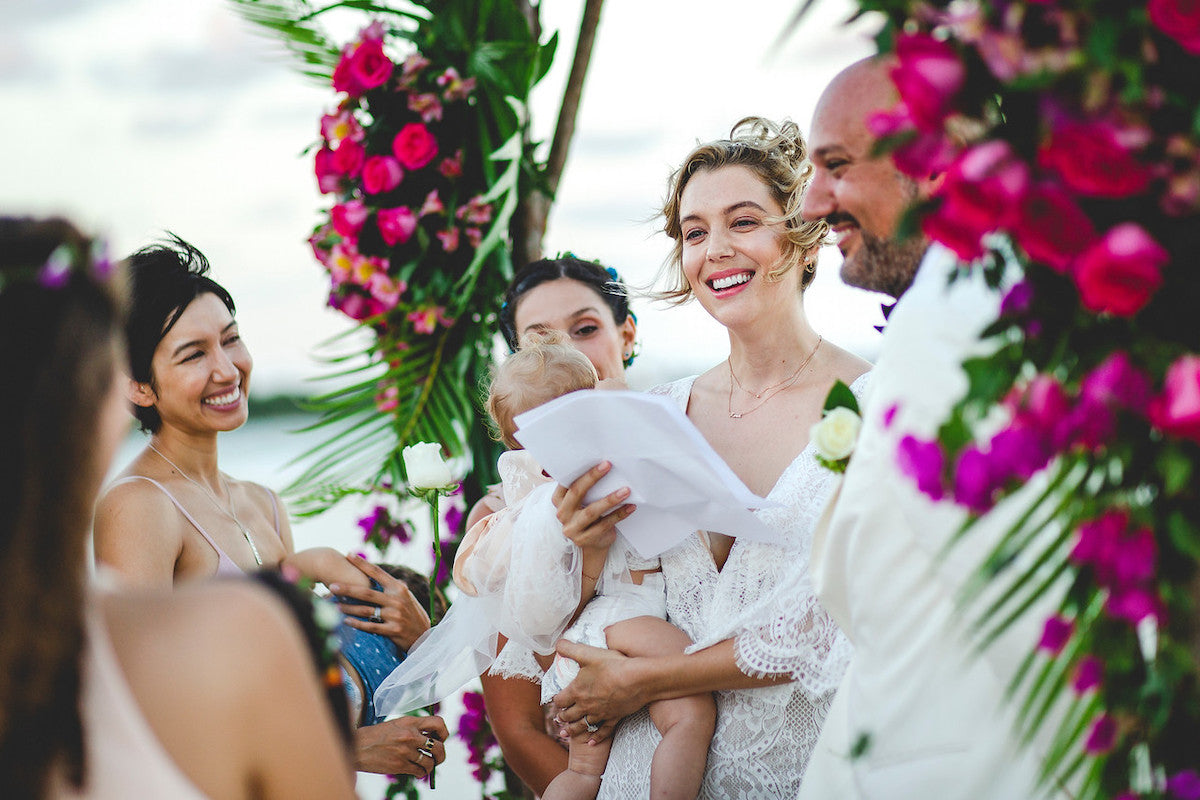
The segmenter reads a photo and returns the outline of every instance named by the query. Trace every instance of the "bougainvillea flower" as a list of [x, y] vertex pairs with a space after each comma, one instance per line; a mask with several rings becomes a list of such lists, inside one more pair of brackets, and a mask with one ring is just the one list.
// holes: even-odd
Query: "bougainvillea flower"
[[1038, 648], [1055, 655], [1059, 654], [1070, 638], [1074, 629], [1074, 622], [1061, 616], [1050, 616], [1045, 622], [1042, 636], [1038, 644]]
[[1077, 664], [1074, 671], [1072, 681], [1072, 688], [1078, 694], [1083, 694], [1101, 683], [1104, 669], [1103, 662], [1094, 656], [1086, 655]]
[[397, 208], [382, 209], [376, 214], [377, 225], [384, 240], [389, 246], [406, 243], [412, 236], [417, 226], [417, 219], [410, 208], [402, 206]]
[[1029, 282], [1022, 280], [1011, 286], [1005, 293], [1001, 301], [1000, 312], [1002, 316], [1019, 316], [1024, 314], [1030, 309], [1034, 295], [1033, 287]]
[[1096, 240], [1097, 234], [1089, 218], [1079, 207], [1067, 192], [1057, 185], [1043, 182], [1035, 185], [1022, 200], [1011, 230], [1018, 243], [1033, 260], [1043, 263], [1061, 273], [1065, 273], [1072, 262]]
[[1194, 55], [1200, 55], [1200, 4], [1192, 0], [1148, 0], [1147, 11], [1150, 21], [1164, 33], [1176, 41], [1188, 52]]
[[955, 465], [954, 486], [954, 501], [976, 512], [985, 512], [995, 504], [994, 495], [996, 488], [989, 466], [989, 458], [976, 446], [971, 445], [962, 451]]
[[1200, 800], [1200, 775], [1196, 770], [1188, 769], [1177, 773], [1167, 778], [1165, 788], [1171, 796], [1180, 800]]
[[367, 194], [376, 194], [389, 191], [398, 186], [402, 179], [404, 174], [399, 162], [390, 156], [373, 156], [364, 163], [362, 175], [363, 189]]
[[[1150, 376], [1135, 366], [1126, 351], [1118, 350], [1109, 355], [1106, 359], [1085, 375], [1080, 384], [1080, 398], [1086, 402], [1126, 408], [1141, 413], [1147, 410], [1151, 394]], [[1197, 388], [1198, 404], [1200, 404], [1200, 388]]]
[[1008, 427], [996, 433], [990, 441], [988, 455], [991, 473], [998, 484], [1015, 479], [1021, 481], [1027, 480], [1047, 464], [1052, 454], [1051, 444], [1053, 431], [1040, 431], [1026, 425], [1018, 424]]
[[939, 194], [944, 200], [937, 210], [922, 219], [922, 228], [929, 237], [946, 245], [965, 261], [973, 260], [983, 255], [982, 236], [1008, 224], [1015, 216], [1029, 187], [1029, 170], [1027, 165], [1015, 155], [1006, 141], [991, 140], [964, 152], [947, 173]]
[[908, 434], [899, 443], [897, 450], [897, 460], [901, 472], [916, 482], [918, 489], [933, 500], [940, 500], [944, 494], [942, 478], [945, 462], [945, 457], [939, 441], [924, 441]]
[[358, 236], [367, 218], [369, 211], [362, 200], [357, 199], [334, 205], [330, 212], [331, 219], [334, 230], [341, 236], [352, 239]]
[[1200, 356], [1190, 354], [1181, 357], [1171, 364], [1165, 376], [1163, 392], [1151, 402], [1149, 410], [1151, 420], [1156, 427], [1166, 433], [1200, 443]]
[[1145, 618], [1158, 615], [1160, 611], [1160, 604], [1155, 593], [1150, 588], [1142, 586], [1123, 586], [1112, 589], [1104, 607], [1106, 612], [1115, 619], [1123, 620], [1135, 627]]
[[1114, 719], [1106, 714], [1101, 714], [1093, 724], [1085, 743], [1085, 748], [1088, 753], [1099, 754], [1107, 752], [1113, 748], [1116, 740], [1117, 727]]
[[438, 150], [437, 140], [423, 123], [408, 123], [398, 132], [393, 141], [393, 152], [396, 158], [405, 169], [412, 170], [420, 169], [428, 164], [437, 156]]
[[1123, 140], [1134, 137], [1110, 124], [1100, 121], [1083, 122], [1068, 120], [1053, 130], [1049, 140], [1040, 149], [1038, 159], [1040, 165], [1057, 173], [1067, 187], [1073, 191], [1087, 196], [1117, 198], [1138, 194], [1146, 190], [1151, 177], [1151, 170], [1136, 158], [1131, 147]]
[[1137, 223], [1127, 222], [1113, 228], [1078, 259], [1073, 270], [1073, 275], [1083, 306], [1092, 311], [1110, 313], [1119, 316], [1132, 316], [1142, 309], [1161, 285], [1163, 280], [1161, 270], [1169, 261], [1169, 253]]
[[954, 47], [927, 34], [914, 34], [898, 36], [895, 43], [896, 64], [891, 70], [891, 77], [917, 128], [929, 131], [940, 130], [946, 117], [954, 107], [955, 98], [964, 85], [966, 76], [965, 68]]

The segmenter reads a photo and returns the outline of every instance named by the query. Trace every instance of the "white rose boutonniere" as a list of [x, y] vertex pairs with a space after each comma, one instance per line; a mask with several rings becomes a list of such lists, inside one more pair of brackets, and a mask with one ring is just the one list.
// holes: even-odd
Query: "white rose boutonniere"
[[862, 423], [856, 398], [847, 385], [839, 379], [834, 385], [827, 396], [820, 421], [811, 428], [810, 436], [816, 450], [816, 460], [823, 466], [837, 473], [844, 473], [855, 447]]

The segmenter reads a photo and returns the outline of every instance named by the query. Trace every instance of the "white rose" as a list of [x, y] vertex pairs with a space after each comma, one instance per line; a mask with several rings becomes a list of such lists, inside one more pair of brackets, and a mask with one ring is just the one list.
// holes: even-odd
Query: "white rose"
[[421, 442], [406, 447], [401, 451], [410, 486], [417, 489], [440, 489], [453, 486], [455, 482], [448, 466], [443, 459], [441, 446], [437, 443]]
[[861, 426], [861, 419], [858, 414], [846, 407], [838, 407], [830, 410], [811, 430], [810, 436], [820, 456], [830, 461], [838, 461], [849, 456], [853, 451]]

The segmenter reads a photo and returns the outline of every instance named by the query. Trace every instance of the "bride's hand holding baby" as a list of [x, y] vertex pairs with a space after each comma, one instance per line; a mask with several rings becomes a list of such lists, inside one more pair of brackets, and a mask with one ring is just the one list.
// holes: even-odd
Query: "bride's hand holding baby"
[[611, 463], [606, 461], [594, 467], [574, 481], [569, 487], [557, 486], [552, 499], [557, 511], [556, 517], [563, 527], [563, 535], [584, 550], [594, 550], [606, 552], [616, 538], [616, 525], [634, 512], [636, 506], [624, 503], [631, 491], [625, 486], [587, 505], [584, 499], [593, 486], [611, 470]]

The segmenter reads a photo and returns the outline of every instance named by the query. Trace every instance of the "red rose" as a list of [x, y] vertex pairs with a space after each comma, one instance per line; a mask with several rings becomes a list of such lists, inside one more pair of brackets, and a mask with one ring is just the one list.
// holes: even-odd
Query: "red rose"
[[1076, 257], [1095, 241], [1097, 234], [1089, 218], [1066, 192], [1055, 184], [1044, 183], [1037, 186], [1023, 199], [1013, 229], [1014, 235], [1020, 245], [1033, 260], [1046, 264], [1060, 273], [1065, 272]]
[[1145, 230], [1135, 223], [1128, 222], [1116, 226], [1081, 256], [1074, 267], [1073, 274], [1084, 307], [1092, 311], [1107, 312], [1120, 316], [1132, 316], [1142, 309], [1162, 283], [1161, 269], [1169, 260], [1169, 254]]
[[965, 82], [965, 69], [953, 46], [925, 34], [898, 36], [895, 48], [898, 63], [891, 69], [891, 76], [917, 127], [927, 131], [940, 131], [944, 120], [953, 107], [955, 97]]
[[363, 40], [354, 50], [349, 63], [349, 69], [354, 81], [360, 89], [359, 93], [366, 90], [378, 87], [386, 82], [391, 75], [395, 65], [383, 52], [382, 40], [369, 38]]
[[1141, 193], [1147, 188], [1151, 175], [1149, 168], [1136, 159], [1130, 149], [1122, 142], [1118, 130], [1111, 125], [1100, 122], [1069, 122], [1053, 130], [1050, 140], [1039, 151], [1039, 164], [1057, 173], [1070, 190], [1087, 196], [1119, 198]]
[[1200, 4], [1193, 0], [1148, 0], [1147, 11], [1151, 22], [1168, 36], [1174, 39], [1188, 52], [1194, 55], [1200, 55]]
[[430, 163], [438, 155], [438, 147], [437, 140], [423, 123], [409, 123], [402, 128], [393, 140], [393, 152], [396, 158], [405, 169], [412, 170], [420, 169]]
[[358, 175], [362, 168], [365, 157], [365, 149], [360, 143], [347, 139], [341, 142], [332, 152], [332, 167], [339, 174], [352, 177]]
[[1150, 408], [1150, 416], [1156, 427], [1167, 433], [1200, 442], [1200, 355], [1185, 355], [1176, 360], [1168, 369], [1164, 382], [1163, 393], [1152, 401]]
[[373, 156], [367, 160], [363, 168], [363, 188], [366, 193], [373, 194], [389, 191], [399, 184], [403, 176], [403, 171], [398, 161], [390, 156]]

